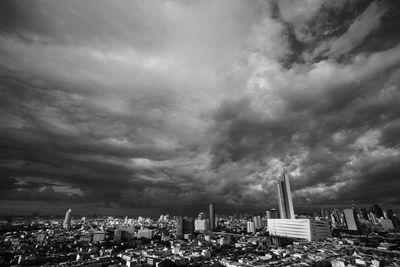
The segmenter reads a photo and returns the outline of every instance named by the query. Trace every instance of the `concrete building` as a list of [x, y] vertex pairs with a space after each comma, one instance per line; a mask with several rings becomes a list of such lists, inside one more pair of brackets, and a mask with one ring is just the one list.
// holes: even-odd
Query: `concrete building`
[[215, 203], [211, 203], [209, 206], [209, 221], [210, 225], [209, 229], [212, 231], [215, 231], [216, 227], [215, 216]]
[[194, 222], [195, 227], [195, 231], [199, 232], [203, 232], [209, 229], [209, 220], [207, 219], [196, 219]]
[[295, 217], [290, 187], [288, 174], [287, 174], [286, 170], [283, 170], [281, 177], [278, 183], [278, 200], [279, 206], [280, 218], [285, 219], [294, 219]]
[[142, 229], [138, 230], [137, 235], [138, 240], [139, 238], [152, 239], [153, 237], [153, 230], [149, 229]]
[[254, 215], [253, 220], [255, 227], [255, 229], [261, 229], [263, 226], [261, 216], [255, 216]]
[[395, 228], [391, 220], [389, 219], [380, 219], [380, 223], [384, 231], [390, 231], [395, 229]]
[[269, 219], [268, 222], [268, 231], [270, 235], [286, 237], [302, 239], [305, 239], [309, 241], [316, 241], [321, 240], [332, 237], [330, 229], [328, 223], [324, 221], [318, 221], [310, 219]]
[[359, 225], [358, 218], [354, 209], [344, 209], [343, 212], [345, 222], [347, 226], [347, 229], [351, 231], [355, 231], [359, 230]]
[[177, 222], [176, 235], [177, 239], [184, 239], [185, 234], [193, 234], [194, 232], [194, 220], [192, 219], [180, 217], [177, 218]]
[[71, 215], [72, 211], [70, 208], [66, 213], [65, 218], [63, 224], [63, 228], [66, 229], [70, 228], [71, 224]]
[[247, 229], [247, 233], [255, 233], [256, 231], [255, 225], [253, 221], [247, 221], [247, 225], [246, 223]]
[[104, 241], [106, 236], [106, 232], [102, 231], [95, 231], [93, 234], [93, 240], [94, 244], [96, 242], [100, 242]]
[[266, 218], [269, 219], [274, 219], [279, 218], [278, 211], [275, 209], [269, 209], [271, 210], [267, 210], [266, 213]]

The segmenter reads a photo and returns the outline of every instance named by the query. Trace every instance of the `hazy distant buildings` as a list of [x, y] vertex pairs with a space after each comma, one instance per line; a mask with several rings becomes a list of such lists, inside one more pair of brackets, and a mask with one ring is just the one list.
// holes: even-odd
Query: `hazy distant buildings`
[[137, 233], [137, 238], [140, 239], [140, 238], [151, 239], [153, 238], [153, 230], [149, 229], [139, 229]]
[[379, 205], [377, 204], [373, 204], [372, 208], [371, 206], [371, 211], [375, 214], [377, 218], [381, 218], [385, 216], [384, 215], [383, 211]]
[[286, 170], [283, 170], [281, 177], [278, 183], [278, 200], [279, 206], [280, 218], [285, 219], [294, 219], [295, 217], [292, 199], [290, 186], [288, 176]]
[[330, 229], [328, 223], [325, 221], [318, 221], [310, 219], [269, 219], [268, 222], [268, 231], [270, 235], [280, 236], [294, 238], [305, 239], [309, 241], [316, 241], [321, 240], [332, 237]]
[[70, 208], [66, 213], [65, 218], [63, 224], [63, 228], [66, 229], [70, 228], [71, 224], [71, 215], [72, 211]]
[[380, 219], [380, 223], [384, 231], [390, 231], [395, 229], [393, 224], [391, 220], [387, 219]]
[[216, 227], [215, 218], [215, 203], [211, 203], [209, 206], [209, 221], [210, 227], [208, 228], [212, 231], [215, 231]]
[[267, 210], [266, 213], [266, 218], [269, 219], [274, 219], [279, 217], [278, 215], [278, 211], [275, 209], [269, 209], [271, 210]]
[[348, 230], [352, 231], [356, 231], [359, 230], [359, 225], [358, 218], [354, 209], [344, 209], [343, 212], [345, 222]]

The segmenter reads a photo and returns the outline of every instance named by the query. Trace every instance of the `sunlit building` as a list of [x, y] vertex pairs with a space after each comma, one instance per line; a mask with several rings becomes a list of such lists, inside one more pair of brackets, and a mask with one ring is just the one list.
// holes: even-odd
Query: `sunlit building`
[[66, 213], [65, 218], [63, 224], [63, 228], [66, 229], [70, 228], [71, 224], [71, 215], [72, 211], [70, 208]]
[[270, 235], [277, 236], [287, 237], [299, 239], [304, 239], [310, 241], [316, 241], [321, 240], [332, 237], [330, 229], [328, 223], [325, 221], [318, 221], [311, 219], [269, 219], [268, 222], [268, 231]]
[[279, 206], [280, 218], [285, 219], [294, 219], [295, 217], [290, 187], [288, 174], [287, 174], [286, 170], [283, 170], [281, 177], [278, 183], [278, 202]]
[[345, 222], [348, 230], [352, 231], [356, 231], [359, 230], [359, 225], [358, 218], [354, 209], [344, 209], [343, 212]]

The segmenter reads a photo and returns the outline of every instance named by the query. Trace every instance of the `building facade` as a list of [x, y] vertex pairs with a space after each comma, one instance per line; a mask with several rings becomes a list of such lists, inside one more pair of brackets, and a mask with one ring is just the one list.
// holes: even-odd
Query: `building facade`
[[330, 229], [328, 223], [325, 221], [318, 221], [310, 219], [269, 219], [268, 222], [268, 231], [270, 235], [277, 236], [294, 238], [299, 239], [304, 239], [310, 241], [316, 241], [321, 240], [332, 237]]
[[216, 227], [215, 218], [215, 203], [211, 203], [209, 206], [209, 221], [210, 225], [209, 229], [212, 231], [215, 231]]
[[283, 170], [280, 180], [278, 182], [278, 200], [280, 216], [281, 219], [294, 219], [295, 217], [290, 187], [288, 174], [287, 174], [286, 170]]
[[63, 224], [63, 228], [66, 229], [70, 228], [71, 224], [71, 215], [72, 211], [70, 208], [66, 213], [65, 218]]

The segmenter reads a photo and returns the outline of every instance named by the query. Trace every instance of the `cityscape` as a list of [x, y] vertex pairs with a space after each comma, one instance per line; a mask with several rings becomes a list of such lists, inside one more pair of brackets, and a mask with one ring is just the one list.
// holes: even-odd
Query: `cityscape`
[[87, 267], [125, 266], [130, 267], [268, 267], [272, 266], [319, 267], [400, 267], [400, 0], [20, 0], [0, 0], [0, 267], [44, 266]]
[[391, 210], [384, 211], [377, 203], [368, 208], [359, 208], [355, 204], [342, 210], [329, 210], [322, 207], [320, 213], [315, 213], [311, 216], [297, 216], [294, 211], [288, 174], [284, 169], [277, 185], [277, 194], [279, 209], [266, 209], [265, 214], [224, 216], [217, 213], [218, 204], [210, 202], [207, 213], [201, 211], [195, 219], [181, 216], [162, 215], [158, 218], [139, 217], [135, 218], [120, 218], [108, 216], [74, 218], [71, 208], [66, 212], [64, 220], [57, 218], [42, 218], [37, 215], [33, 218], [15, 218], [0, 222], [2, 234], [0, 264], [10, 266], [224, 266], [231, 267], [252, 266], [400, 266], [400, 217]]

